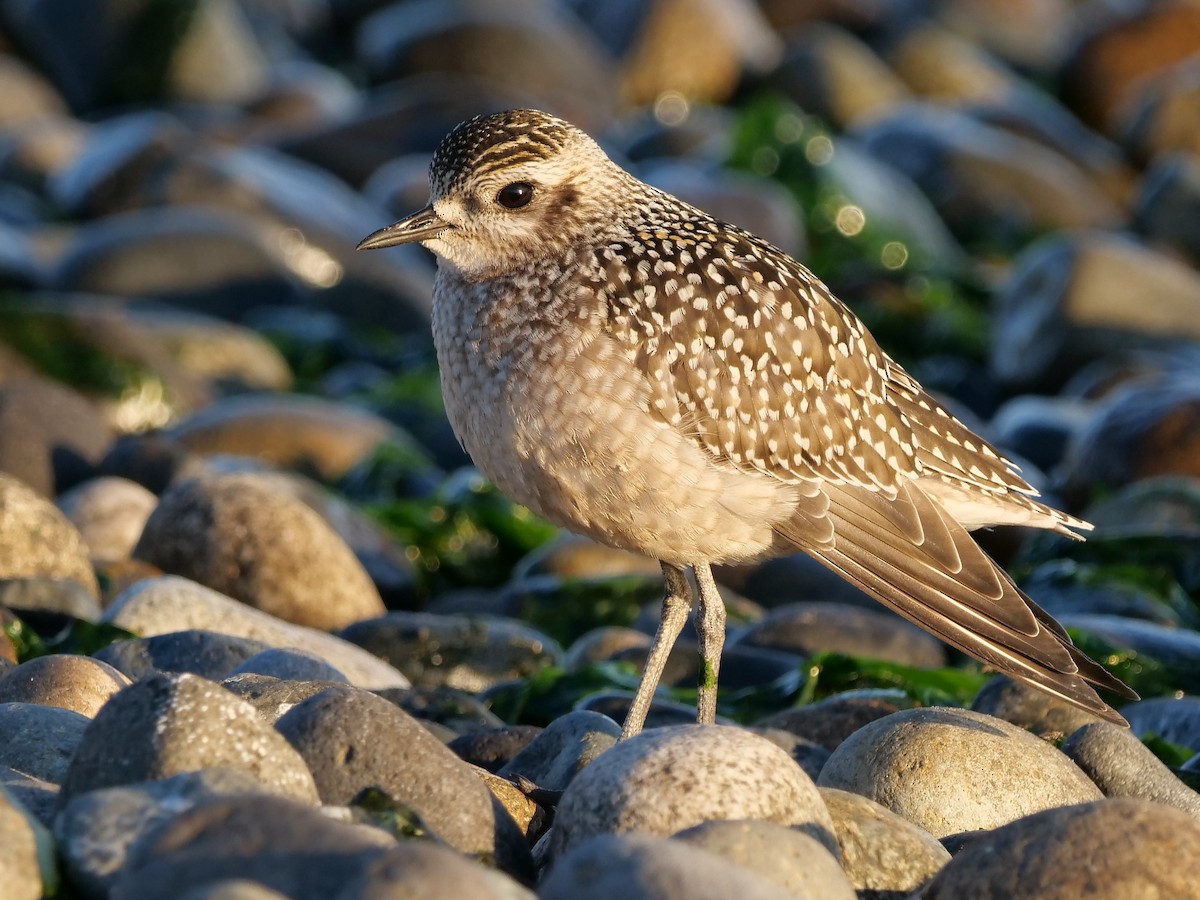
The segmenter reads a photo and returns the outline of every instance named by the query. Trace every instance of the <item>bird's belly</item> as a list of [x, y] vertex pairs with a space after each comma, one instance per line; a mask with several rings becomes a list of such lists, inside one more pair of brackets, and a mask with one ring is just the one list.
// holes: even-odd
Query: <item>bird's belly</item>
[[598, 341], [549, 365], [488, 371], [453, 348], [443, 360], [443, 388], [449, 420], [476, 464], [505, 494], [558, 525], [608, 544], [680, 565], [702, 562], [735, 561], [760, 557], [779, 544], [772, 527], [795, 510], [794, 488], [768, 476], [745, 473], [717, 463], [694, 442], [646, 411], [646, 382], [614, 346]]

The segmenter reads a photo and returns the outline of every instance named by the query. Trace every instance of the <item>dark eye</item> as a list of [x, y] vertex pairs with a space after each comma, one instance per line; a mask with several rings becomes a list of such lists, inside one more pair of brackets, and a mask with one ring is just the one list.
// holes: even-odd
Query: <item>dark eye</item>
[[534, 191], [533, 185], [526, 182], [514, 182], [501, 189], [497, 195], [497, 202], [502, 206], [508, 209], [517, 209], [525, 206], [532, 200]]

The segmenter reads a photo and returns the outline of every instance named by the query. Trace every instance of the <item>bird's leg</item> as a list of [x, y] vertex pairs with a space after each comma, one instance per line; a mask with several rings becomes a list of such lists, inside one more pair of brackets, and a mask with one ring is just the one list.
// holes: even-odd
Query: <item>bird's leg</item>
[[697, 700], [697, 721], [701, 724], [714, 724], [716, 718], [718, 677], [726, 630], [726, 610], [708, 563], [699, 563], [693, 567], [699, 592], [696, 625], [701, 661]]
[[661, 562], [666, 585], [659, 624], [644, 669], [642, 677], [626, 718], [621, 736], [622, 740], [640, 734], [669, 655], [686, 621], [692, 602], [692, 592], [684, 570], [676, 566]]

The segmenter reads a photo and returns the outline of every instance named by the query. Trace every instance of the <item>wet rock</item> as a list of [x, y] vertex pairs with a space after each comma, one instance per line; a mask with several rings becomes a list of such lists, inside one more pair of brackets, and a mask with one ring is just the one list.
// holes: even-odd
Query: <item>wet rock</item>
[[109, 428], [90, 401], [65, 386], [39, 377], [9, 379], [0, 388], [0, 470], [23, 481], [41, 494], [51, 497], [90, 477], [111, 440]]
[[79, 746], [89, 722], [86, 716], [62, 708], [15, 702], [0, 703], [0, 766], [8, 767], [26, 775], [55, 784], [62, 784], [72, 758]]
[[0, 579], [36, 577], [75, 579], [94, 595], [98, 594], [98, 586], [80, 534], [52, 504], [18, 479], [0, 472], [0, 544], [7, 549], [0, 564]]
[[905, 895], [918, 889], [932, 878], [951, 858], [949, 852], [931, 835], [885, 807], [863, 796], [834, 788], [822, 787], [820, 792], [833, 820], [844, 870], [860, 897], [884, 897]]
[[1101, 192], [1091, 177], [1069, 158], [1041, 144], [1001, 129], [987, 126], [963, 114], [922, 104], [910, 104], [854, 133], [872, 154], [912, 178], [928, 195], [955, 235], [980, 235], [982, 217], [986, 217], [988, 233], [1014, 239], [1041, 228], [1114, 227], [1122, 222], [1121, 210]]
[[620, 727], [612, 720], [597, 713], [579, 710], [554, 719], [546, 728], [499, 770], [498, 775], [509, 778], [524, 777], [542, 788], [553, 791], [565, 790], [568, 785], [582, 770], [615, 744], [620, 735]]
[[456, 738], [447, 744], [448, 748], [466, 762], [493, 773], [498, 771], [523, 750], [544, 730], [540, 727], [529, 725], [503, 725], [498, 727], [471, 731]]
[[1132, 732], [1140, 737], [1154, 734], [1169, 742], [1183, 746], [1200, 753], [1200, 698], [1194, 697], [1177, 698], [1157, 698], [1139, 701], [1123, 708], [1122, 712], [1129, 722]]
[[997, 676], [987, 683], [976, 696], [971, 705], [972, 710], [999, 718], [1039, 735], [1069, 735], [1086, 725], [1100, 721], [1096, 716], [1041, 691], [1004, 676]]
[[1200, 824], [1183, 812], [1147, 801], [1115, 799], [1051, 809], [1025, 817], [976, 838], [941, 871], [920, 895], [928, 900], [986, 896], [1030, 900], [1034, 898], [1078, 898], [1085, 900], [1131, 897], [1178, 897], [1194, 895], [1200, 887], [1200, 868], [1195, 864], [1200, 847]]
[[558, 806], [551, 844], [555, 859], [593, 835], [638, 831], [654, 834], [669, 834], [710, 819], [761, 819], [800, 828], [833, 848], [832, 823], [811, 780], [783, 750], [757, 735], [733, 727], [692, 725], [652, 730], [617, 744], [592, 762], [571, 781]]
[[1186, 153], [1172, 153], [1155, 162], [1146, 173], [1140, 192], [1134, 203], [1133, 223], [1138, 232], [1154, 243], [1171, 246], [1187, 255], [1194, 264], [1200, 264], [1200, 163], [1200, 157]]
[[806, 28], [791, 41], [783, 60], [771, 80], [803, 109], [819, 116], [840, 129], [866, 122], [885, 114], [911, 99], [912, 95], [905, 83], [879, 58], [871, 48], [848, 31], [830, 24], [815, 24]]
[[1133, 384], [1119, 390], [1103, 405], [1072, 447], [1065, 465], [1065, 491], [1076, 496], [1086, 495], [1094, 486], [1103, 485], [1111, 489], [1156, 476], [1177, 476], [1200, 477], [1200, 374], [1185, 369], [1159, 379]]
[[[1030, 246], [1015, 258], [1013, 272], [999, 292], [993, 314], [995, 330], [990, 368], [994, 377], [1011, 386], [1057, 384], [1085, 363], [1111, 353], [1163, 347], [1200, 336], [1200, 275], [1181, 262], [1145, 246], [1126, 236], [1096, 232], [1080, 232], [1049, 237]], [[1134, 290], [1145, 302], [1130, 305], [1126, 300]]]
[[880, 803], [938, 838], [970, 831], [993, 828], [1039, 810], [1097, 799], [1101, 796], [1097, 787], [1071, 761], [1052, 746], [1003, 720], [966, 710], [936, 707], [905, 710], [867, 725], [848, 738], [833, 753], [820, 774], [819, 785], [852, 791]]
[[523, 852], [529, 858], [513, 822], [497, 805], [489, 791], [463, 762], [401, 709], [369, 692], [346, 687], [329, 689], [298, 704], [275, 724], [277, 729], [296, 749], [311, 769], [323, 803], [348, 804], [363, 788], [376, 787], [415, 811], [437, 835], [461, 852], [495, 854], [505, 867], [521, 864], [516, 858]]
[[64, 708], [88, 717], [94, 716], [110, 697], [129, 684], [129, 679], [108, 664], [88, 657], [62, 654], [53, 654], [31, 659], [0, 674], [0, 703], [21, 703]]
[[310, 507], [268, 486], [252, 474], [201, 477], [182, 482], [166, 491], [148, 522], [134, 555], [168, 571], [191, 579], [293, 623], [324, 629], [336, 628], [384, 612], [379, 594], [349, 549]]
[[[184, 889], [193, 890], [207, 883], [243, 877], [297, 900], [319, 900], [333, 896], [372, 861], [394, 845], [394, 839], [379, 829], [334, 821], [319, 811], [280, 797], [243, 796], [209, 799], [180, 814], [134, 849], [111, 894], [114, 900], [174, 900]], [[255, 847], [255, 853], [246, 853], [246, 847]]]
[[267, 648], [244, 660], [229, 673], [229, 677], [245, 674], [258, 674], [293, 681], [319, 681], [349, 683], [345, 676], [333, 666], [315, 654], [295, 648]]
[[777, 900], [824, 897], [823, 893], [795, 895], [763, 876], [686, 843], [646, 834], [601, 834], [581, 842], [555, 863], [539, 886], [539, 900], [599, 900], [618, 896], [630, 900], [702, 900], [736, 897], [746, 900]]
[[147, 520], [157, 503], [157, 497], [145, 488], [129, 480], [112, 477], [98, 477], [82, 483], [61, 495], [56, 502], [59, 508], [78, 529], [93, 559], [104, 561], [127, 559], [135, 546]]
[[899, 708], [893, 699], [869, 694], [861, 695], [840, 694], [806, 706], [786, 709], [758, 721], [756, 727], [778, 729], [790, 732], [813, 742], [831, 752], [852, 734], [869, 723], [896, 712]]
[[1108, 723], [1097, 722], [1087, 725], [1073, 733], [1062, 745], [1062, 752], [1071, 757], [1108, 797], [1126, 797], [1147, 800], [1175, 807], [1200, 820], [1200, 794], [1187, 787], [1139, 740], [1127, 729]]
[[135, 682], [155, 673], [190, 673], [218, 682], [244, 661], [266, 649], [267, 645], [260, 641], [211, 631], [195, 629], [140, 638], [134, 638], [116, 641], [96, 653], [96, 658], [120, 671]]
[[0, 880], [5, 886], [6, 895], [13, 900], [37, 900], [43, 896], [43, 881], [38, 853], [43, 849], [34, 823], [23, 808], [4, 789], [0, 787]]
[[794, 896], [827, 898], [831, 900], [856, 900], [855, 890], [843, 872], [838, 858], [824, 845], [809, 835], [775, 823], [757, 820], [712, 820], [686, 829], [673, 836], [673, 840], [702, 849], [735, 865], [756, 873], [779, 885]]
[[369, 456], [386, 440], [404, 440], [387, 421], [371, 413], [306, 395], [239, 395], [224, 399], [193, 415], [171, 429], [170, 436], [192, 452], [210, 455], [220, 453], [255, 457], [284, 467], [306, 472], [325, 482], [336, 481]]
[[905, 665], [935, 668], [946, 664], [945, 650], [941, 643], [916, 627], [883, 610], [874, 611], [835, 603], [796, 603], [773, 609], [765, 618], [738, 632], [731, 642], [733, 646], [768, 648], [803, 655], [819, 652], [834, 652], [885, 660]]
[[311, 804], [318, 798], [313, 779], [303, 760], [274, 729], [261, 721], [253, 708], [210, 681], [186, 674], [154, 674], [116, 694], [87, 726], [64, 781], [62, 792], [65, 800], [92, 790], [167, 777], [189, 771], [218, 767], [236, 769], [253, 775], [273, 792]]
[[529, 675], [561, 659], [562, 653], [554, 641], [543, 633], [512, 620], [393, 611], [381, 617], [356, 622], [339, 631], [339, 636], [386, 660], [406, 675], [415, 685], [425, 687], [448, 687], [477, 693], [499, 682]]
[[268, 795], [267, 789], [251, 775], [231, 769], [213, 768], [140, 783], [91, 791], [69, 800], [54, 824], [54, 831], [69, 878], [85, 897], [107, 897], [118, 879], [134, 845], [178, 814], [210, 799], [235, 795]]
[[534, 900], [534, 894], [504, 874], [432, 842], [411, 841], [399, 845], [371, 861], [361, 874], [351, 880], [335, 895], [334, 900], [385, 900], [390, 897], [469, 897], [475, 900]]
[[408, 688], [408, 681], [402, 674], [380, 659], [348, 642], [318, 630], [285, 622], [187, 579], [169, 576], [139, 582], [117, 598], [104, 612], [103, 621], [146, 636], [196, 629], [203, 629], [258, 641], [276, 647], [295, 647], [315, 654], [339, 670], [355, 685], [366, 688]]

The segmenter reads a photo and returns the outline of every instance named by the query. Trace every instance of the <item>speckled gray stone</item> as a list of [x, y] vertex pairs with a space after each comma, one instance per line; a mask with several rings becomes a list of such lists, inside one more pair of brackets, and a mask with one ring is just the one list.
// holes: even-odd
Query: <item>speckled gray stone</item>
[[543, 789], [562, 791], [579, 772], [616, 743], [622, 729], [614, 721], [598, 713], [580, 710], [568, 713], [553, 720], [537, 737], [497, 773], [503, 777], [524, 776]]
[[1200, 896], [1200, 823], [1180, 810], [1146, 801], [1121, 798], [1046, 810], [979, 836], [953, 858], [920, 894], [921, 900], [1161, 900]]
[[841, 864], [828, 848], [807, 834], [785, 826], [759, 820], [711, 820], [677, 833], [672, 839], [697, 847], [765, 877], [794, 895], [820, 897], [829, 900], [856, 900], [855, 890], [844, 873]]
[[646, 834], [602, 834], [583, 841], [555, 863], [539, 886], [539, 900], [728, 900], [823, 900], [823, 895], [804, 895], [792, 893], [761, 875], [686, 843]]
[[813, 782], [784, 750], [762, 737], [737, 727], [684, 725], [646, 731], [609, 749], [575, 777], [564, 793], [558, 806], [550, 847], [554, 859], [592, 835], [637, 831], [665, 836], [711, 819], [761, 819], [787, 825], [801, 826], [836, 852], [832, 821]]
[[176, 575], [140, 581], [120, 594], [105, 611], [101, 620], [145, 636], [195, 629], [205, 629], [261, 641], [271, 646], [299, 648], [313, 653], [339, 670], [356, 686], [372, 689], [407, 688], [410, 683], [399, 671], [361, 648], [322, 631], [289, 623], [239, 602], [207, 587]]
[[128, 678], [111, 666], [88, 657], [65, 654], [54, 654], [32, 659], [3, 673], [0, 677], [0, 702], [19, 702], [61, 707], [89, 717], [93, 716], [111, 696], [130, 683]]
[[10, 767], [24, 774], [56, 784], [61, 784], [90, 721], [87, 717], [63, 708], [13, 702], [0, 704], [0, 766]]
[[242, 662], [266, 649], [267, 645], [261, 641], [214, 631], [199, 629], [188, 630], [115, 641], [96, 653], [97, 658], [119, 670], [134, 682], [157, 672], [173, 673], [188, 672], [215, 681], [224, 677]]
[[1103, 794], [1072, 761], [1048, 743], [1000, 719], [967, 710], [937, 707], [903, 710], [864, 726], [844, 741], [826, 763], [817, 782], [822, 786], [840, 788], [871, 798], [939, 838], [959, 833], [994, 828], [1042, 809], [1099, 799]]
[[1062, 752], [1071, 758], [1098, 786], [1107, 797], [1127, 797], [1148, 800], [1172, 806], [1200, 819], [1200, 794], [1188, 787], [1178, 778], [1128, 729], [1109, 723], [1093, 723], [1077, 730], [1062, 744]]
[[950, 853], [932, 835], [868, 798], [838, 789], [822, 787], [820, 791], [833, 820], [842, 856], [842, 867], [861, 897], [880, 897], [905, 896], [927, 882], [951, 859]]
[[62, 789], [64, 801], [86, 791], [164, 777], [205, 768], [226, 767], [250, 773], [275, 792], [309, 803], [316, 803], [318, 795], [313, 779], [303, 760], [281, 735], [260, 719], [254, 708], [214, 683], [187, 673], [151, 675], [116, 694], [89, 724], [73, 758]]

